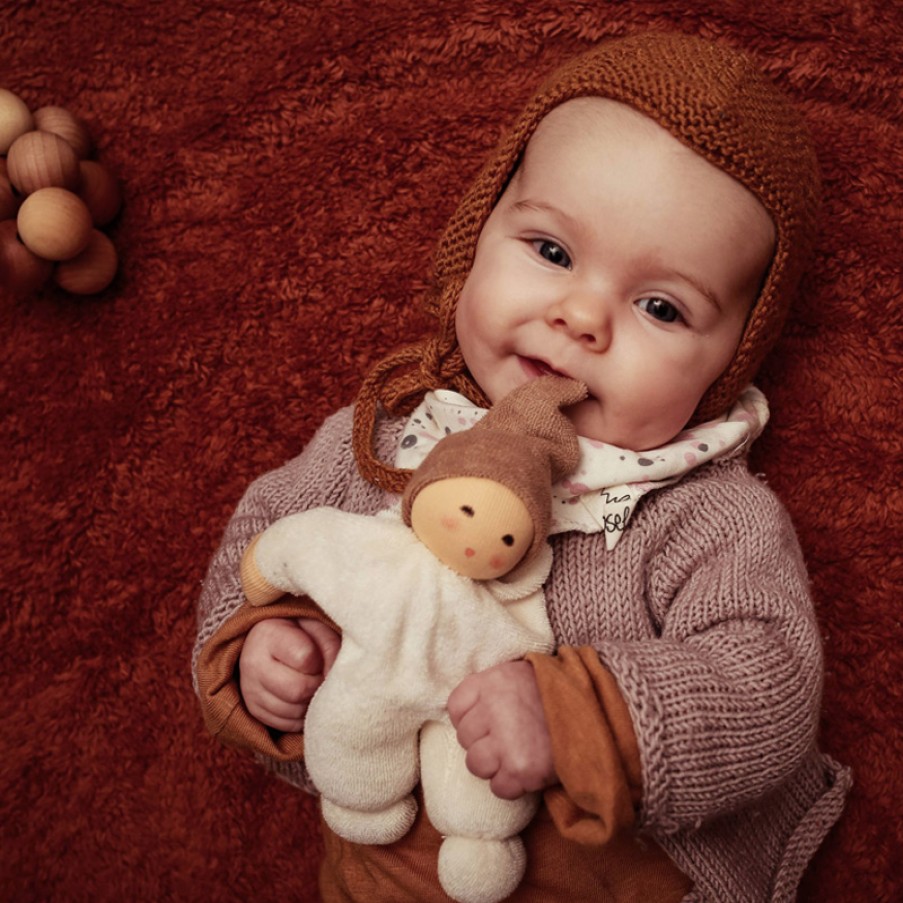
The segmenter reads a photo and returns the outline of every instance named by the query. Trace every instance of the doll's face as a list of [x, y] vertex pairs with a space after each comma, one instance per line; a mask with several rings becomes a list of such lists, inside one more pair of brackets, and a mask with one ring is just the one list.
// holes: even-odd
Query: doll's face
[[774, 227], [762, 204], [745, 187], [686, 147], [650, 119], [621, 104], [597, 98], [583, 98], [560, 105], [539, 124], [520, 167], [481, 232], [472, 268], [457, 305], [457, 338], [469, 371], [492, 402], [542, 373], [557, 372], [585, 382], [591, 396], [567, 411], [581, 436], [636, 450], [650, 449], [669, 441], [686, 425], [702, 396], [731, 361], [773, 253]]
[[411, 509], [411, 527], [420, 540], [438, 559], [458, 573], [479, 580], [496, 579], [511, 571], [522, 559], [532, 544], [535, 528], [523, 502], [507, 487], [488, 479], [469, 477], [454, 477], [429, 484], [417, 494]]

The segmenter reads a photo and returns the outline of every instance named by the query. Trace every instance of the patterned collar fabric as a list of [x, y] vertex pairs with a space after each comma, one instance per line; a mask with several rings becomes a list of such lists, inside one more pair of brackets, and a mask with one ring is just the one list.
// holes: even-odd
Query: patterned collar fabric
[[[581, 461], [576, 471], [553, 486], [551, 534], [573, 531], [605, 534], [607, 548], [612, 549], [623, 534], [639, 500], [649, 492], [674, 484], [691, 471], [708, 462], [731, 458], [743, 453], [764, 429], [769, 416], [767, 400], [758, 389], [749, 385], [725, 417], [682, 431], [670, 442], [659, 448], [637, 452], [580, 437]], [[408, 419], [396, 456], [396, 467], [414, 470], [439, 440], [450, 433], [469, 429], [487, 413], [486, 409], [475, 406], [463, 396], [451, 391], [439, 390], [428, 394]]]

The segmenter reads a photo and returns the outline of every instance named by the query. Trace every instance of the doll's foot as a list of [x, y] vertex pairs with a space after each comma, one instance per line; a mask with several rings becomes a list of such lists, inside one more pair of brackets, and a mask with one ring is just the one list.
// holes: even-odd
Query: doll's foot
[[440, 883], [447, 894], [460, 903], [495, 903], [509, 896], [521, 881], [525, 870], [526, 854], [522, 841], [517, 836], [502, 840], [492, 840], [463, 837], [447, 837], [440, 848], [438, 864]]
[[334, 832], [344, 838], [353, 842], [363, 844], [390, 844], [404, 836], [410, 828], [416, 815], [417, 805], [413, 797], [409, 795], [385, 809], [373, 812], [368, 812], [344, 807], [322, 798], [322, 808], [324, 819]]

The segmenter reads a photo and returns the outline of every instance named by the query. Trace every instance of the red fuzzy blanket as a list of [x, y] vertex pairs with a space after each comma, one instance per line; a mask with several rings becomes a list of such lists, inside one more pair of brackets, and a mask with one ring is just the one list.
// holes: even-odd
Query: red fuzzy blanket
[[856, 772], [848, 809], [805, 875], [801, 900], [835, 903], [901, 900], [901, 455], [901, 156], [903, 15], [899, 3], [766, 0], [604, 0], [546, 5], [517, 0], [217, 0], [37, 0], [0, 3], [0, 82], [34, 107], [66, 105], [90, 123], [100, 161], [123, 179], [126, 204], [109, 231], [122, 260], [113, 286], [96, 297], [78, 298], [51, 287], [23, 298], [0, 297], [0, 471], [3, 602], [0, 628], [0, 898], [12, 901], [313, 900], [319, 842], [313, 803], [205, 734], [190, 685], [189, 664], [199, 583], [228, 516], [250, 478], [296, 454], [325, 414], [352, 399], [365, 368], [414, 330], [436, 236], [486, 153], [542, 75], [603, 37], [649, 28], [686, 30], [747, 48], [804, 109], [817, 142], [827, 192], [819, 256], [783, 340], [760, 380], [775, 412], [753, 460], [792, 511], [810, 567], [827, 652], [822, 745]]

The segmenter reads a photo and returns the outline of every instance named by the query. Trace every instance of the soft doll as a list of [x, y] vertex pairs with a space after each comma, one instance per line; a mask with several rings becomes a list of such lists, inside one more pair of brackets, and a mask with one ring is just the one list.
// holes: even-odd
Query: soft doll
[[411, 827], [417, 810], [412, 791], [420, 780], [427, 814], [444, 839], [439, 856], [439, 878], [447, 894], [463, 903], [492, 903], [509, 895], [522, 879], [526, 858], [519, 834], [537, 810], [537, 793], [513, 801], [496, 798], [486, 781], [471, 776], [444, 707], [449, 695], [468, 674], [553, 647], [542, 588], [550, 570], [552, 553], [546, 540], [551, 516], [551, 484], [576, 469], [580, 456], [576, 434], [561, 409], [586, 397], [583, 384], [548, 375], [524, 385], [502, 400], [473, 429], [450, 435], [437, 444], [414, 473], [399, 506], [371, 517], [320, 507], [278, 520], [252, 541], [242, 561], [242, 583], [251, 605], [267, 605], [285, 592], [310, 596], [343, 631], [342, 647], [331, 670], [309, 705], [305, 723], [305, 762], [312, 781], [320, 791], [324, 818], [335, 832], [354, 842], [384, 844], [397, 840]]

